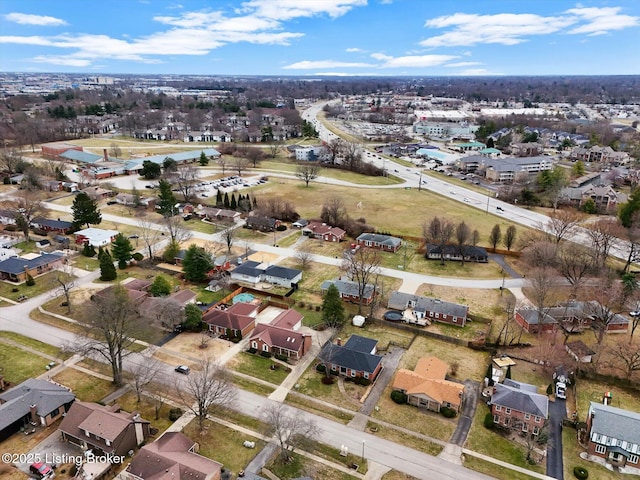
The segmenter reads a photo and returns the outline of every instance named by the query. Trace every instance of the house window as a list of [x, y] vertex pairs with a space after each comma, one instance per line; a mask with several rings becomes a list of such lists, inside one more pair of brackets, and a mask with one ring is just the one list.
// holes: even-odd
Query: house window
[[440, 314], [439, 313], [435, 313], [435, 318], [440, 318]]
[[596, 445], [595, 450], [596, 453], [601, 454], [605, 454], [606, 452], [606, 447], [603, 445]]
[[364, 378], [367, 379], [369, 378], [369, 373], [367, 372], [364, 373]]
[[258, 345], [256, 341], [252, 341], [252, 348], [256, 349], [257, 351]]
[[509, 417], [505, 417], [504, 421], [504, 425], [507, 426], [510, 424], [510, 419]]
[[541, 417], [537, 416], [536, 415], [534, 419], [535, 423], [540, 423], [541, 419]]
[[524, 432], [528, 432], [528, 425], [527, 423], [523, 423], [522, 430]]
[[356, 372], [355, 370], [351, 370], [351, 377], [355, 377], [356, 376]]
[[457, 317], [453, 317], [453, 322], [456, 323], [458, 322], [458, 318]]
[[637, 464], [639, 459], [639, 456], [637, 455], [632, 455], [634, 454], [630, 455], [628, 459], [628, 463]]
[[267, 344], [263, 344], [262, 349], [263, 351], [267, 352], [268, 350], [268, 346]]
[[532, 416], [528, 413], [525, 413], [524, 418], [525, 420], [529, 420], [531, 417]]
[[496, 411], [501, 411], [502, 408], [501, 405], [496, 405], [495, 408]]
[[538, 435], [539, 431], [540, 431], [539, 427], [535, 426], [533, 428], [533, 433], [534, 435]]
[[61, 409], [57, 408], [50, 413], [50, 417], [53, 418], [54, 418], [59, 415]]
[[500, 421], [500, 416], [498, 415], [494, 415], [494, 418], [493, 416], [494, 423], [499, 423]]
[[506, 409], [505, 407], [505, 413], [508, 415], [512, 414], [511, 413], [511, 409], [507, 407]]

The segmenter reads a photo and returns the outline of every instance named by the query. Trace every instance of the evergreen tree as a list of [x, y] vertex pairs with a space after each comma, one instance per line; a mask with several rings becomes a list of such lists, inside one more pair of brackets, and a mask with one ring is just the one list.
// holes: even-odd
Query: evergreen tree
[[253, 207], [254, 209], [257, 208], [257, 201], [255, 195], [253, 198]]
[[187, 250], [182, 263], [185, 280], [186, 279], [193, 282], [203, 282], [207, 280], [207, 274], [212, 268], [211, 256], [202, 248], [192, 243]]
[[628, 197], [628, 201], [620, 205], [618, 215], [622, 224], [626, 228], [630, 228], [632, 225], [637, 212], [640, 210], [640, 189], [634, 189]]
[[172, 191], [172, 186], [167, 180], [161, 179], [159, 183], [158, 204], [158, 209], [161, 214], [166, 217], [173, 216], [175, 213], [175, 206], [177, 201]]
[[224, 197], [224, 199], [223, 204], [226, 209], [230, 208], [230, 202], [228, 192], [225, 192]]
[[92, 257], [96, 256], [96, 251], [94, 247], [88, 242], [86, 242], [83, 247], [82, 254], [83, 255], [87, 257]]
[[154, 162], [148, 160], [144, 160], [142, 168], [140, 171], [140, 175], [144, 178], [148, 180], [152, 180], [160, 177], [161, 173], [161, 166]]
[[158, 275], [154, 280], [148, 291], [155, 297], [165, 296], [170, 294], [172, 289], [170, 282], [162, 275]]
[[186, 330], [196, 332], [200, 332], [202, 329], [202, 312], [198, 306], [194, 304], [189, 304], [184, 308], [185, 314], [185, 320], [183, 326]]
[[205, 166], [208, 165], [209, 161], [209, 159], [204, 152], [205, 151], [202, 151], [199, 158], [199, 163], [201, 166]]
[[322, 307], [322, 318], [326, 325], [332, 328], [337, 328], [341, 327], [345, 319], [345, 313], [339, 291], [335, 285], [331, 284], [324, 295]]
[[112, 255], [114, 259], [118, 261], [118, 265], [120, 269], [125, 269], [127, 266], [127, 262], [131, 260], [134, 249], [129, 239], [120, 233], [116, 237], [112, 243]]
[[163, 260], [167, 262], [174, 263], [176, 257], [179, 253], [181, 249], [178, 243], [174, 241], [170, 241], [169, 245], [167, 247], [163, 253]]
[[216, 206], [219, 208], [223, 207], [224, 205], [222, 193], [220, 189], [218, 189], [216, 197]]
[[510, 364], [507, 368], [507, 370], [505, 376], [506, 379], [511, 379], [511, 366]]
[[100, 280], [105, 281], [111, 281], [117, 279], [117, 272], [115, 267], [111, 256], [108, 251], [100, 249], [98, 257], [99, 257], [100, 271]]
[[230, 209], [232, 210], [236, 210], [237, 208], [237, 204], [235, 196], [235, 194], [232, 194], [230, 204]]
[[97, 203], [93, 200], [84, 192], [80, 192], [76, 196], [71, 207], [73, 215], [73, 223], [75, 228], [78, 229], [85, 225], [88, 229], [92, 224], [97, 225], [101, 223], [102, 219], [100, 211], [97, 206]]

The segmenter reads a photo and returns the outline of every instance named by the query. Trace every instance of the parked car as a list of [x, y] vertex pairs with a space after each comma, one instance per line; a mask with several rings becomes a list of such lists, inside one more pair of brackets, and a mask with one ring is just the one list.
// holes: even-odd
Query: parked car
[[55, 474], [53, 468], [45, 463], [39, 462], [31, 464], [29, 468], [30, 472], [40, 479], [49, 478], [54, 478]]
[[504, 212], [504, 209], [502, 207], [498, 206], [497, 205], [496, 210], [499, 212]]
[[640, 311], [631, 311], [629, 314], [630, 316], [635, 317], [640, 316]]
[[190, 373], [190, 369], [188, 366], [184, 365], [180, 365], [175, 368], [176, 373], [177, 372], [182, 374], [186, 374], [185, 375]]

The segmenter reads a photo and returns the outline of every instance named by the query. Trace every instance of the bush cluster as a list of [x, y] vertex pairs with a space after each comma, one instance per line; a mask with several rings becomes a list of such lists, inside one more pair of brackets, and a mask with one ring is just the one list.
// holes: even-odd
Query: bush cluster
[[440, 413], [446, 418], [454, 418], [457, 414], [456, 410], [452, 408], [448, 407], [443, 407], [440, 409]]
[[401, 391], [395, 390], [391, 392], [390, 397], [395, 403], [400, 404], [406, 404], [408, 399], [407, 395]]
[[581, 480], [585, 480], [589, 477], [588, 471], [584, 468], [579, 466], [575, 466], [573, 470], [574, 475], [577, 479]]
[[272, 355], [271, 352], [266, 351], [262, 351], [261, 350], [260, 355], [266, 358], [271, 358]]
[[183, 414], [183, 413], [182, 409], [178, 408], [171, 408], [169, 412], [169, 420], [174, 421], [175, 421], [180, 418]]
[[335, 378], [331, 376], [323, 376], [321, 380], [321, 383], [325, 385], [331, 385], [335, 382]]

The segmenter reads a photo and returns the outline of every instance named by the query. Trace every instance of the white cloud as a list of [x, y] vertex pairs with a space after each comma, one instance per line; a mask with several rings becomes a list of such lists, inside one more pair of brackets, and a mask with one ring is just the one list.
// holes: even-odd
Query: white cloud
[[359, 6], [366, 6], [368, 0], [257, 0], [250, 0], [243, 3], [239, 12], [245, 13], [249, 12], [261, 17], [265, 17], [278, 20], [286, 20], [303, 17], [312, 17], [324, 14], [328, 15], [332, 18], [337, 18], [347, 13], [352, 9]]
[[15, 12], [4, 15], [4, 18], [9, 21], [24, 25], [51, 26], [62, 26], [67, 25], [67, 22], [61, 19], [49, 16], [34, 15], [30, 14], [26, 14]]
[[92, 64], [89, 59], [73, 58], [66, 56], [60, 56], [52, 55], [50, 56], [37, 56], [33, 58], [33, 61], [40, 63], [46, 63], [56, 65], [68, 66], [77, 67], [86, 67]]
[[458, 62], [454, 63], [449, 63], [444, 65], [444, 67], [448, 67], [452, 68], [459, 67], [465, 67], [470, 66], [481, 65], [481, 63], [479, 62]]
[[281, 68], [288, 69], [313, 69], [336, 68], [351, 68], [372, 67], [376, 66], [371, 64], [366, 63], [350, 62], [344, 62], [328, 60], [324, 60], [320, 61], [302, 61], [287, 65]]
[[468, 46], [479, 44], [491, 44], [514, 45], [527, 41], [528, 37], [558, 33], [597, 35], [638, 25], [640, 21], [639, 17], [620, 14], [621, 7], [586, 8], [576, 7], [556, 16], [544, 16], [526, 13], [520, 14], [505, 13], [492, 15], [484, 15], [459, 13], [434, 18], [426, 21], [425, 28], [451, 29], [447, 32], [428, 38], [420, 42], [423, 47]]
[[370, 56], [377, 60], [381, 61], [380, 68], [421, 68], [437, 66], [444, 64], [449, 61], [459, 57], [458, 56], [448, 55], [415, 55], [396, 57], [389, 56], [381, 53], [375, 53]]
[[351, 48], [346, 48], [345, 51], [350, 53], [354, 53], [363, 52], [363, 50], [359, 48], [355, 47]]

